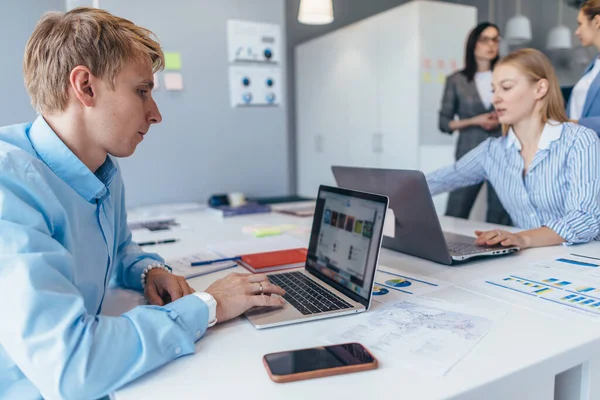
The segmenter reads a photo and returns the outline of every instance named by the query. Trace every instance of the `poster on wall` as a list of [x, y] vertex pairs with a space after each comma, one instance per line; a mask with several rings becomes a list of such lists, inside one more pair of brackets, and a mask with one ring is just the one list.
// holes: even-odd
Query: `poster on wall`
[[280, 63], [281, 57], [281, 33], [280, 26], [276, 24], [261, 23], [235, 20], [230, 20], [227, 22], [228, 48], [228, 58], [230, 63], [241, 62], [249, 62], [267, 64], [276, 64]]

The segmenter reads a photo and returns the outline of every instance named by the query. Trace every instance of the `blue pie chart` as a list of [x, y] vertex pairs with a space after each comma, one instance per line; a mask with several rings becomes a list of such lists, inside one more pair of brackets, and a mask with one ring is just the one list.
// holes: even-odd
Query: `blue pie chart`
[[393, 287], [397, 287], [399, 288], [403, 287], [407, 287], [411, 285], [411, 282], [407, 280], [399, 278], [395, 279], [392, 279], [385, 282], [387, 286], [388, 285]]
[[389, 293], [389, 290], [383, 287], [376, 285], [374, 285], [373, 290], [373, 295], [376, 296], [380, 296], [385, 295]]

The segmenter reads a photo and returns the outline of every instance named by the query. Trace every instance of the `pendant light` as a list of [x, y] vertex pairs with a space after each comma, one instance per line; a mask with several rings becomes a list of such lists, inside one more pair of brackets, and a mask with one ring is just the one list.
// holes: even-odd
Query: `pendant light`
[[562, 23], [563, 15], [563, 0], [558, 0], [558, 25], [549, 31], [547, 42], [547, 50], [572, 49], [572, 36], [569, 28]]
[[509, 45], [524, 45], [528, 43], [532, 40], [532, 33], [530, 20], [525, 16], [521, 14], [521, 0], [516, 0], [517, 14], [511, 18], [509, 20], [506, 25], [506, 39]]
[[332, 0], [301, 0], [300, 3], [298, 17], [298, 21], [304, 24], [315, 25], [329, 24], [334, 20], [333, 11]]

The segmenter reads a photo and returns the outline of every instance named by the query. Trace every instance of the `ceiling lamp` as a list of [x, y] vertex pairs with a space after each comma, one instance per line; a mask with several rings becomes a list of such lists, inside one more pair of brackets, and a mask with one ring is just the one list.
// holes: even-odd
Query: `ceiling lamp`
[[526, 44], [530, 42], [532, 38], [531, 24], [528, 18], [522, 15], [521, 14], [521, 0], [516, 0], [517, 8], [517, 14], [510, 19], [509, 20], [506, 25], [506, 33], [505, 37], [509, 45], [522, 45]]
[[315, 25], [329, 24], [334, 20], [333, 11], [332, 0], [301, 0], [299, 8], [298, 21], [304, 24]]
[[558, 25], [549, 31], [547, 42], [547, 50], [572, 49], [572, 43], [571, 39], [572, 37], [571, 32], [568, 27], [562, 24], [563, 14], [563, 0], [558, 0]]

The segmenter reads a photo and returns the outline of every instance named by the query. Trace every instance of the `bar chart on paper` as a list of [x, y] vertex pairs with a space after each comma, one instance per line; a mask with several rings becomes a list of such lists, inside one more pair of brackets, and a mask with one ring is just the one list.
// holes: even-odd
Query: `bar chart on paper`
[[600, 317], [600, 272], [596, 269], [600, 264], [592, 260], [588, 260], [581, 256], [571, 255], [567, 258], [560, 258], [546, 262], [541, 262], [526, 266], [509, 274], [492, 276], [484, 280], [484, 284], [538, 298], [546, 302], [553, 303], [559, 306], [578, 311], [582, 311], [589, 315]]

